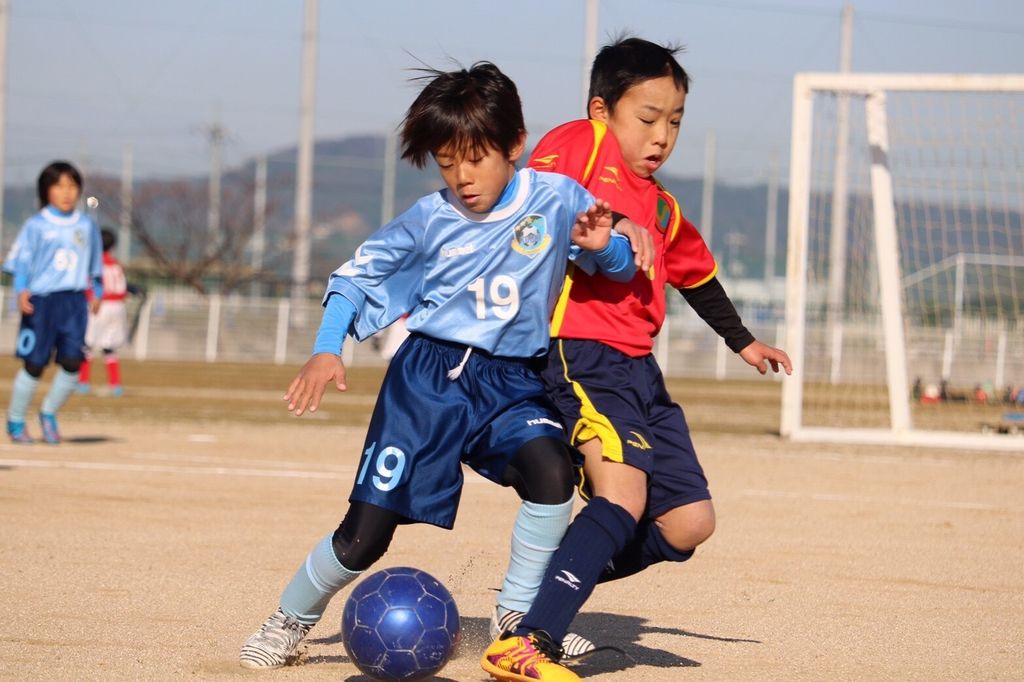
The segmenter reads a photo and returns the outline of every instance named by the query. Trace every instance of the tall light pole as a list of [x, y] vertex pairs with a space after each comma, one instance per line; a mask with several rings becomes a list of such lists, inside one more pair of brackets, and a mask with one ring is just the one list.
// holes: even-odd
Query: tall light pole
[[208, 187], [207, 237], [208, 241], [207, 248], [208, 253], [215, 251], [222, 237], [221, 230], [221, 186], [222, 164], [222, 150], [224, 135], [224, 130], [219, 121], [218, 115], [208, 130], [210, 145], [210, 167]]
[[[300, 109], [300, 122], [297, 169], [292, 280], [291, 298], [297, 303], [306, 297], [310, 271], [310, 235], [312, 204], [313, 148], [317, 38], [317, 0], [305, 0], [305, 19], [303, 35], [302, 86]], [[303, 308], [296, 306], [296, 313]]]
[[709, 129], [706, 134], [704, 175], [703, 180], [700, 228], [700, 232], [709, 249], [712, 249], [714, 190], [716, 170], [716, 134], [713, 129]]
[[9, 12], [9, 0], [0, 0], [0, 249], [3, 245], [4, 219], [4, 181], [6, 117], [7, 87], [7, 43]]
[[583, 116], [588, 116], [589, 97], [590, 71], [593, 60], [596, 55], [597, 47], [598, 15], [598, 0], [586, 0], [586, 6], [583, 61], [582, 88]]
[[[255, 166], [253, 216], [253, 235], [251, 245], [251, 265], [254, 273], [260, 273], [263, 268], [266, 242], [265, 238], [266, 224], [267, 194], [267, 155], [260, 155]], [[260, 282], [254, 279], [252, 286], [252, 292], [254, 296], [259, 294], [261, 290]]]
[[118, 241], [119, 260], [126, 265], [130, 259], [132, 231], [133, 191], [133, 147], [129, 144], [124, 147], [122, 161], [121, 195], [120, 230]]

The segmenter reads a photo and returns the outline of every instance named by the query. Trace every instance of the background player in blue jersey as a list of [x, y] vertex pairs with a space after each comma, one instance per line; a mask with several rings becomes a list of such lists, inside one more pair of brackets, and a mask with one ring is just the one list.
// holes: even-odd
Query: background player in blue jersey
[[79, 368], [84, 357], [83, 347], [89, 308], [85, 293], [90, 286], [94, 288], [96, 306], [102, 297], [102, 256], [100, 233], [90, 217], [76, 208], [82, 189], [82, 179], [78, 170], [69, 163], [57, 161], [44, 168], [38, 179], [37, 187], [41, 210], [26, 222], [17, 236], [3, 267], [13, 275], [13, 286], [22, 316], [15, 354], [25, 362], [14, 381], [7, 421], [7, 432], [15, 443], [32, 443], [25, 425], [26, 415], [44, 369], [55, 356], [59, 368], [50, 390], [42, 402], [39, 415], [44, 441], [55, 444], [61, 441], [55, 416], [77, 386]]
[[[566, 176], [514, 169], [524, 150], [525, 128], [516, 87], [492, 63], [478, 63], [468, 70], [429, 73], [430, 81], [412, 104], [402, 124], [403, 157], [422, 167], [432, 155], [447, 189], [428, 195], [368, 238], [348, 261], [331, 275], [324, 300], [325, 311], [312, 356], [287, 389], [288, 409], [298, 415], [317, 409], [329, 382], [345, 391], [345, 369], [339, 355], [346, 332], [364, 340], [404, 314], [410, 335], [390, 363], [371, 419], [348, 510], [339, 527], [316, 545], [285, 588], [278, 609], [243, 646], [239, 661], [247, 668], [274, 668], [286, 663], [333, 596], [385, 554], [398, 524], [419, 522], [452, 528], [460, 498], [463, 462], [499, 485], [512, 486], [524, 501], [514, 529], [512, 574], [527, 584], [537, 584], [570, 519], [574, 472], [562, 429], [545, 398], [536, 368], [548, 348], [549, 320], [571, 257], [581, 268], [628, 280], [636, 272], [628, 240], [611, 234], [611, 209]], [[573, 673], [552, 662], [532, 640], [517, 664], [549, 669], [552, 679], [578, 680]]]

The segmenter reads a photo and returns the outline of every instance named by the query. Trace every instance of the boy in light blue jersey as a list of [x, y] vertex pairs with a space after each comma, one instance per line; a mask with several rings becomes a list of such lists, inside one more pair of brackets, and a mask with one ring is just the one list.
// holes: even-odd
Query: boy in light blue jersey
[[[566, 176], [514, 169], [524, 150], [525, 128], [516, 86], [492, 64], [484, 62], [462, 71], [430, 72], [430, 81], [411, 106], [402, 124], [403, 157], [421, 168], [432, 155], [447, 189], [428, 195], [368, 238], [330, 278], [324, 300], [325, 311], [313, 355], [287, 389], [288, 409], [297, 415], [317, 409], [329, 382], [345, 391], [345, 369], [339, 355], [346, 332], [364, 340], [405, 314], [410, 336], [390, 362], [371, 421], [346, 515], [337, 530], [325, 537], [310, 553], [283, 592], [279, 608], [243, 646], [239, 660], [245, 668], [271, 668], [285, 665], [335, 594], [383, 556], [399, 523], [417, 522], [452, 528], [460, 498], [463, 462], [499, 485], [513, 487], [523, 500], [513, 533], [513, 560], [508, 573], [526, 584], [537, 584], [568, 523], [572, 511], [573, 466], [562, 428], [547, 402], [536, 370], [548, 348], [549, 320], [570, 259], [583, 269], [626, 280], [636, 272], [630, 243], [611, 231], [611, 209]], [[548, 671], [550, 680], [579, 679], [550, 659], [544, 642], [529, 642], [526, 660]]]
[[26, 415], [44, 369], [54, 357], [60, 368], [41, 406], [39, 416], [44, 440], [54, 445], [61, 441], [55, 416], [77, 386], [79, 368], [84, 358], [83, 348], [89, 308], [85, 293], [92, 286], [97, 307], [102, 295], [102, 251], [99, 230], [91, 217], [75, 209], [81, 195], [82, 179], [78, 170], [69, 163], [58, 161], [47, 166], [38, 177], [37, 187], [41, 210], [26, 222], [19, 233], [3, 266], [13, 277], [13, 286], [22, 316], [15, 354], [25, 362], [14, 381], [7, 419], [7, 432], [13, 442], [26, 444], [33, 442], [25, 426]]

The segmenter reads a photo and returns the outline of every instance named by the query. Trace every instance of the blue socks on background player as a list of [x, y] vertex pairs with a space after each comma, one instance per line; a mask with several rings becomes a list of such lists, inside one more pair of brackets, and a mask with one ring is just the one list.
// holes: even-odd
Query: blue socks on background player
[[541, 584], [548, 564], [569, 524], [573, 508], [573, 497], [561, 504], [550, 505], [524, 501], [516, 518], [512, 533], [510, 562], [498, 600], [499, 618], [510, 610], [524, 612], [528, 611]]
[[619, 552], [614, 557], [601, 574], [597, 582], [602, 583], [624, 578], [639, 572], [650, 566], [664, 561], [683, 562], [691, 558], [696, 550], [692, 549], [684, 551], [678, 550], [667, 541], [654, 521], [650, 519], [644, 519], [638, 525], [633, 539]]
[[362, 571], [352, 571], [344, 567], [338, 560], [334, 552], [331, 533], [317, 544], [297, 571], [282, 593], [280, 607], [284, 613], [305, 625], [314, 625], [320, 620], [331, 598], [340, 590], [360, 575]]
[[39, 383], [39, 379], [30, 375], [23, 367], [17, 374], [13, 383], [11, 399], [8, 414], [8, 420], [17, 423], [24, 423], [28, 409]]
[[592, 592], [602, 571], [610, 559], [628, 543], [636, 530], [636, 522], [626, 510], [602, 497], [596, 497], [589, 502], [571, 524], [549, 565], [539, 592], [530, 609], [516, 630], [516, 635], [525, 635], [534, 630], [545, 630], [554, 642], [561, 642], [573, 619]]
[[78, 381], [78, 372], [69, 372], [62, 367], [59, 367], [50, 388], [41, 405], [40, 411], [46, 415], [56, 415], [60, 408], [65, 404], [72, 393], [76, 390]]

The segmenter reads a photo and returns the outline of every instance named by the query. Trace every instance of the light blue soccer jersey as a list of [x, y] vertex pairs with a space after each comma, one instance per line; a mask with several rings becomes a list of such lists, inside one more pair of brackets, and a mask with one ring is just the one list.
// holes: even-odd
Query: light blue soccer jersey
[[353, 303], [357, 311], [354, 328], [356, 338], [363, 341], [407, 312], [408, 331], [473, 347], [499, 356], [532, 357], [548, 351], [550, 315], [561, 288], [570, 257], [589, 270], [594, 268], [590, 254], [571, 244], [571, 230], [577, 215], [595, 203], [594, 197], [569, 177], [523, 169], [513, 181], [513, 196], [485, 215], [466, 210], [447, 190], [431, 193], [368, 238], [348, 261], [331, 275], [324, 299], [337, 292]]
[[47, 206], [27, 220], [18, 235], [3, 265], [4, 270], [16, 275], [24, 275], [31, 294], [42, 295], [60, 291], [84, 291], [92, 286], [93, 279], [102, 276], [102, 248], [99, 230], [93, 220], [87, 215], [77, 210], [68, 215], [63, 215]]

